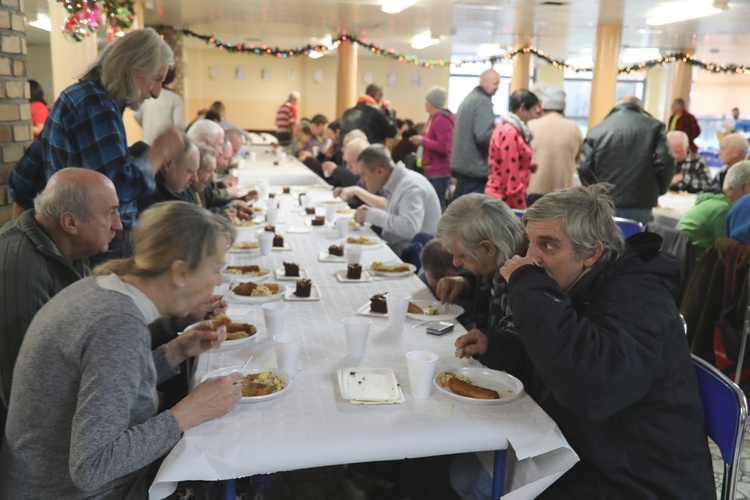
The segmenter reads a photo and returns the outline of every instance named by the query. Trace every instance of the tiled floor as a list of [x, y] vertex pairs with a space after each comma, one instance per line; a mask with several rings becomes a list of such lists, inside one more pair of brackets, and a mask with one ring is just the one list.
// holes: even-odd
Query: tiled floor
[[[275, 474], [270, 488], [264, 493], [255, 493], [264, 488], [252, 487], [248, 479], [237, 480], [237, 500], [399, 500], [410, 497], [405, 496], [385, 482], [376, 482], [360, 477], [345, 466], [334, 466]], [[178, 492], [170, 497], [171, 500], [217, 500], [222, 498], [220, 483], [190, 483], [182, 485]], [[750, 434], [748, 430], [745, 437], [736, 500], [750, 499]], [[710, 448], [713, 462], [718, 498], [723, 472], [723, 462], [716, 446], [710, 442]], [[447, 492], [443, 498], [450, 499], [455, 497]]]

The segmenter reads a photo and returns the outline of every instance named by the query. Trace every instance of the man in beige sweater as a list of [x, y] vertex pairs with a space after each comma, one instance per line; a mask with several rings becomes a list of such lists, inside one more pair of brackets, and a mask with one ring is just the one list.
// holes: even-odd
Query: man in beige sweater
[[540, 118], [529, 121], [528, 125], [532, 132], [534, 137], [531, 143], [532, 153], [532, 163], [537, 165], [536, 171], [532, 173], [527, 191], [527, 207], [540, 197], [557, 189], [571, 187], [583, 140], [582, 134], [577, 124], [570, 120], [564, 118], [565, 100], [565, 92], [558, 86], [547, 88], [540, 96], [542, 100], [542, 108], [545, 114]]

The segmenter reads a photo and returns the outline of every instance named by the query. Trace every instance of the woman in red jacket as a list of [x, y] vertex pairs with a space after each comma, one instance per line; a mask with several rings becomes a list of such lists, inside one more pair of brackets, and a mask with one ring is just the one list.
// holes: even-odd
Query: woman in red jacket
[[416, 135], [409, 138], [414, 144], [422, 146], [421, 164], [425, 175], [436, 190], [442, 209], [445, 210], [445, 199], [451, 176], [450, 163], [454, 122], [454, 116], [451, 111], [445, 108], [447, 99], [447, 91], [439, 86], [434, 86], [427, 92], [425, 107], [429, 115], [422, 135]]
[[40, 84], [34, 80], [29, 80], [30, 88], [31, 118], [33, 130], [33, 139], [35, 140], [41, 132], [49, 112], [47, 105], [44, 99], [44, 92]]

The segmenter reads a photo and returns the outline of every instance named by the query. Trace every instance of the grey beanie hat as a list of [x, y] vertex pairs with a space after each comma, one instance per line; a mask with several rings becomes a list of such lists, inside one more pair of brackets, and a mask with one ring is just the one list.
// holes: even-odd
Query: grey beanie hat
[[545, 110], [564, 111], [565, 107], [565, 98], [566, 96], [564, 90], [558, 86], [553, 86], [545, 89], [542, 101], [542, 109]]
[[433, 86], [426, 94], [426, 100], [435, 107], [439, 109], [445, 109], [447, 98], [447, 91], [441, 87], [437, 86]]

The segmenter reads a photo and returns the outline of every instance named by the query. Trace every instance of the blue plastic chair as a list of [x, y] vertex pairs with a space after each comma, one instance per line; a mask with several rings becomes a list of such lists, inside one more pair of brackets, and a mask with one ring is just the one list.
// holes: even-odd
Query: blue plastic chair
[[629, 219], [617, 217], [613, 217], [620, 231], [623, 238], [626, 239], [631, 236], [638, 233], [643, 232], [644, 228], [643, 224], [637, 221]]
[[720, 450], [724, 465], [721, 500], [734, 500], [737, 481], [739, 473], [743, 439], [747, 422], [748, 410], [746, 397], [740, 388], [717, 369], [702, 359], [692, 356], [693, 360], [699, 393], [705, 416], [705, 425], [708, 436], [714, 441]]
[[516, 216], [520, 219], [523, 215], [525, 211], [526, 210], [518, 209], [512, 209], [512, 210]]

